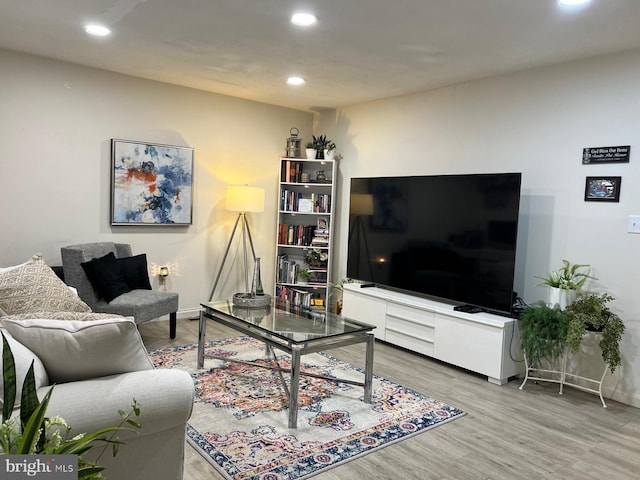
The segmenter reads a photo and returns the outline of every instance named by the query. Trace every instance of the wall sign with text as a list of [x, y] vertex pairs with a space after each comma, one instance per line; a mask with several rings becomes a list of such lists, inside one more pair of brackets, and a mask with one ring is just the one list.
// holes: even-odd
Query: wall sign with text
[[594, 147], [583, 148], [582, 164], [588, 164], [615, 163], [629, 163], [630, 155], [630, 145], [624, 146]]

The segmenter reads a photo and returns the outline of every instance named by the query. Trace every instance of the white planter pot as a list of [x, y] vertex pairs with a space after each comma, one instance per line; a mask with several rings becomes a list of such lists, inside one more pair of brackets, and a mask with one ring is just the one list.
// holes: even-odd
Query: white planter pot
[[325, 149], [324, 152], [324, 159], [331, 160], [333, 160], [335, 155], [335, 150], [329, 150]]
[[316, 155], [316, 149], [310, 148], [306, 148], [305, 150], [307, 159], [315, 159]]
[[560, 309], [563, 310], [576, 299], [577, 295], [577, 290], [566, 290], [554, 287], [549, 287], [548, 296], [548, 300], [547, 304], [551, 307], [555, 305], [559, 305]]

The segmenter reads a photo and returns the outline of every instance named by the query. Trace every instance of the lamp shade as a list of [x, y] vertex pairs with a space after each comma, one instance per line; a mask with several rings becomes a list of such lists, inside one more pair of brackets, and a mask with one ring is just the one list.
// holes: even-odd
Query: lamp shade
[[265, 194], [264, 189], [255, 187], [241, 186], [229, 186], [227, 189], [227, 210], [243, 212], [264, 212], [264, 200]]

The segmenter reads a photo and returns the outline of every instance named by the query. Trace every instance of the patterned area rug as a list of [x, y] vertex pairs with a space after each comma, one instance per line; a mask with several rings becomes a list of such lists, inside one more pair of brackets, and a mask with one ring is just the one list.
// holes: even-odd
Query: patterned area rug
[[[362, 400], [364, 388], [305, 376], [300, 377], [298, 429], [289, 429], [287, 400], [277, 372], [259, 367], [206, 358], [204, 369], [196, 369], [197, 345], [164, 348], [150, 353], [157, 368], [180, 368], [192, 374], [196, 391], [196, 400], [187, 431], [189, 442], [229, 480], [296, 480], [306, 478], [332, 467], [464, 415], [460, 410], [374, 375], [373, 404], [365, 404]], [[264, 364], [269, 364], [263, 343], [244, 336], [208, 342], [206, 354]], [[363, 371], [326, 353], [302, 355], [302, 371], [354, 380], [363, 381]], [[289, 367], [289, 356], [276, 350], [282, 367]]]

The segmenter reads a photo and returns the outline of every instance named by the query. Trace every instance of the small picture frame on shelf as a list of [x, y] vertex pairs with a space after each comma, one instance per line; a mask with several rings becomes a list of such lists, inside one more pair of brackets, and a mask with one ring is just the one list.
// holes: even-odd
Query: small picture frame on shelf
[[298, 202], [298, 212], [303, 213], [312, 213], [313, 211], [313, 203], [311, 199], [307, 198], [300, 198]]
[[328, 219], [325, 217], [318, 217], [317, 222], [317, 232], [326, 232], [328, 229]]
[[609, 202], [619, 202], [620, 194], [621, 176], [611, 176], [607, 177], [603, 176], [586, 176], [584, 199], [586, 201]]

